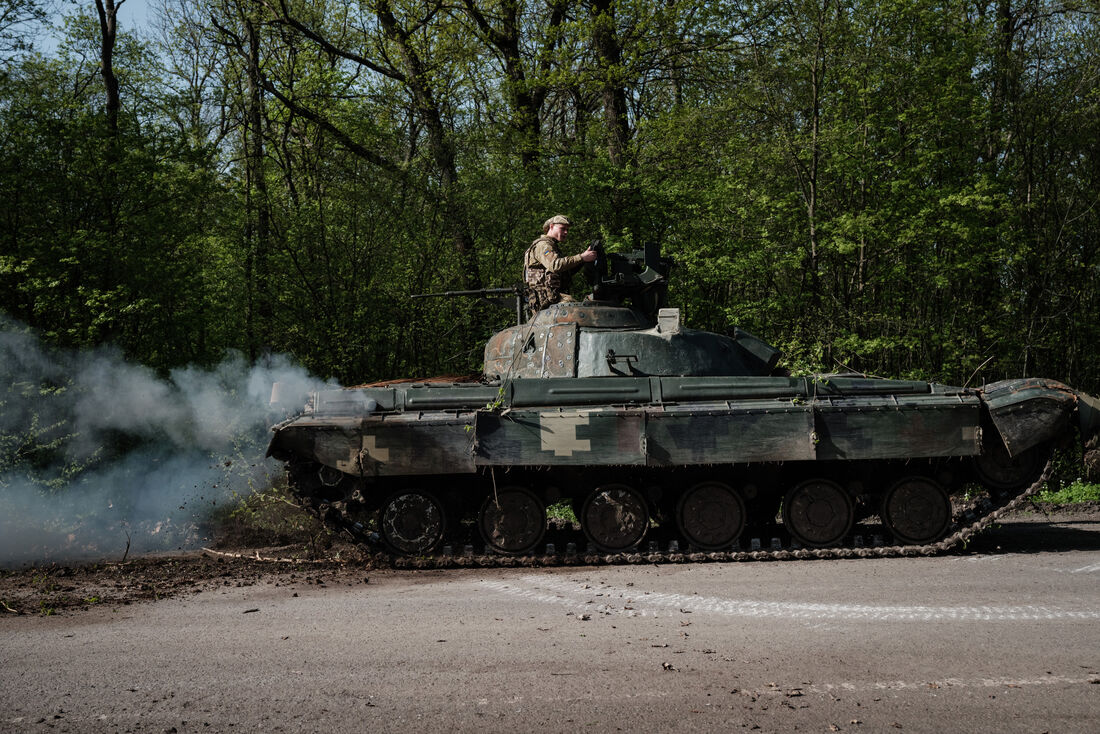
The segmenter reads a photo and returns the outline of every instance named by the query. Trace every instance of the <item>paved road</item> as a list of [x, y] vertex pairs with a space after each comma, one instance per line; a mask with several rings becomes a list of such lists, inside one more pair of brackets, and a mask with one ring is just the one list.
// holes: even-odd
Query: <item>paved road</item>
[[983, 538], [969, 555], [937, 558], [484, 571], [372, 572], [368, 584], [358, 574], [323, 586], [298, 579], [205, 591], [186, 598], [52, 617], [0, 618], [0, 731], [115, 731], [435, 731], [682, 731], [943, 732], [1096, 732], [1100, 725], [1100, 521], [1014, 522]]

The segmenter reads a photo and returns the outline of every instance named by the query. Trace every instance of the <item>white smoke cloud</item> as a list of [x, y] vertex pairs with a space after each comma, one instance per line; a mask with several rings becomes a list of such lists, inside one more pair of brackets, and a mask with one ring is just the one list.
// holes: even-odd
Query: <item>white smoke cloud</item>
[[83, 352], [46, 349], [30, 330], [0, 314], [0, 565], [67, 560], [84, 557], [121, 557], [129, 545], [129, 553], [190, 547], [203, 543], [203, 524], [212, 509], [269, 482], [282, 471], [278, 462], [263, 459], [272, 424], [283, 417], [268, 406], [273, 382], [283, 382], [284, 393], [304, 395], [325, 385], [283, 356], [274, 356], [255, 366], [235, 354], [213, 369], [180, 368], [163, 378], [147, 367], [125, 361], [116, 349], [104, 348]]

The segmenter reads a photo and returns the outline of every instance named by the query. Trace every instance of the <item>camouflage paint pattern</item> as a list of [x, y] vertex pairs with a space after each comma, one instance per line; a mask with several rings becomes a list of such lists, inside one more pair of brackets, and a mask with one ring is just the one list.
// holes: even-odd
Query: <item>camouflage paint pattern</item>
[[[331, 408], [330, 414], [308, 413], [277, 426], [271, 453], [307, 457], [352, 475], [383, 476], [474, 473], [480, 467], [537, 466], [664, 466], [829, 460], [854, 460], [976, 455], [981, 452], [982, 392], [945, 387], [929, 383], [855, 378], [750, 378], [616, 378], [517, 380], [501, 386], [469, 385], [405, 385], [318, 394], [317, 404]], [[1007, 417], [1011, 402], [996, 390], [998, 409]], [[1045, 392], [1025, 400], [1051, 400]], [[1051, 386], [1035, 385], [1034, 390], [1053, 390]]]

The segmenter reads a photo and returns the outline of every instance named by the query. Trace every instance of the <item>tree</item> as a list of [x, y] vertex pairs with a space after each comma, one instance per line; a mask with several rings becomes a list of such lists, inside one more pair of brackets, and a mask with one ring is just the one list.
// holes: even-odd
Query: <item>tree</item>
[[28, 39], [33, 37], [34, 33], [27, 30], [36, 26], [46, 18], [46, 12], [40, 0], [0, 0], [0, 54], [9, 57], [17, 53], [27, 50], [29, 46]]
[[112, 135], [117, 135], [118, 123], [118, 116], [121, 105], [118, 80], [114, 72], [113, 60], [117, 31], [117, 11], [126, 0], [95, 0], [101, 35], [100, 58], [100, 73], [103, 79], [106, 93], [106, 102], [105, 106], [108, 128]]

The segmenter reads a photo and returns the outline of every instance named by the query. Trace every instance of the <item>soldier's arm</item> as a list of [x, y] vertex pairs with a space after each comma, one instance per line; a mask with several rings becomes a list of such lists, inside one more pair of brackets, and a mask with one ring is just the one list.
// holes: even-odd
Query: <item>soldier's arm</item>
[[583, 261], [580, 255], [564, 256], [553, 246], [540, 244], [536, 249], [535, 255], [541, 264], [549, 271], [555, 273], [560, 273], [569, 271], [579, 266]]

